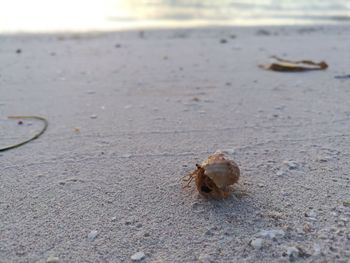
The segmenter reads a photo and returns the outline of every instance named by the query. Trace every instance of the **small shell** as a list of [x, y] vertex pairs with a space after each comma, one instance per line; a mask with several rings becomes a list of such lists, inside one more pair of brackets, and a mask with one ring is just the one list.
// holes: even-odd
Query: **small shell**
[[225, 159], [222, 153], [209, 156], [201, 165], [197, 165], [197, 169], [190, 175], [191, 178], [195, 178], [196, 185], [198, 190], [200, 194], [206, 197], [210, 197], [218, 199], [224, 198], [230, 196], [230, 191], [229, 186], [234, 184], [238, 182], [240, 174], [239, 166], [233, 161]]

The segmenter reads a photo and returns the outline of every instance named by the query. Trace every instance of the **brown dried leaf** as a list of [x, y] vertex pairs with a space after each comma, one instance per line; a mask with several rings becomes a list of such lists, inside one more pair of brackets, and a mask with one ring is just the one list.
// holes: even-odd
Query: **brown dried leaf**
[[324, 70], [328, 68], [328, 64], [326, 62], [322, 61], [318, 63], [308, 60], [293, 61], [280, 58], [276, 56], [272, 56], [273, 60], [274, 58], [278, 62], [269, 64], [259, 65], [259, 67], [264, 69], [269, 70], [281, 72], [301, 72], [315, 70]]

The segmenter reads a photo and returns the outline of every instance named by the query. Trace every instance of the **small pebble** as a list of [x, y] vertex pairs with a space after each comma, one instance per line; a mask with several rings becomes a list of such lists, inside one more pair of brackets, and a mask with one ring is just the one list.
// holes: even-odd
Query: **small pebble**
[[48, 257], [46, 262], [49, 263], [59, 263], [60, 259], [59, 261], [59, 257], [54, 256], [50, 256]]
[[317, 162], [324, 163], [329, 161], [330, 160], [332, 159], [330, 157], [326, 157], [318, 156], [316, 159]]
[[213, 262], [210, 256], [206, 254], [201, 254], [198, 259], [200, 263], [209, 263]]
[[319, 244], [315, 243], [313, 246], [314, 251], [314, 255], [316, 256], [321, 254], [321, 246]]
[[315, 221], [317, 217], [317, 215], [315, 211], [311, 210], [312, 211], [309, 211], [305, 213], [305, 217], [307, 217], [311, 220]]
[[287, 255], [291, 258], [297, 258], [299, 255], [299, 249], [295, 247], [288, 247], [287, 250]]
[[345, 223], [349, 221], [348, 218], [344, 217], [340, 217], [339, 220], [345, 222]]
[[18, 54], [22, 53], [22, 50], [21, 49], [17, 49], [16, 52]]
[[258, 233], [258, 236], [262, 237], [266, 237], [271, 239], [275, 239], [279, 238], [284, 237], [285, 233], [283, 230], [277, 229], [275, 230], [263, 230]]
[[287, 165], [290, 170], [293, 170], [298, 168], [298, 164], [296, 162], [292, 161], [283, 161], [284, 164]]
[[212, 229], [207, 229], [204, 234], [207, 236], [212, 236], [215, 234], [210, 230]]
[[131, 260], [135, 261], [139, 261], [143, 259], [145, 256], [144, 252], [140, 251], [141, 252], [138, 252], [134, 254], [131, 256]]
[[94, 114], [89, 117], [92, 119], [96, 119], [98, 116], [95, 114]]
[[278, 170], [276, 173], [277, 176], [282, 176], [286, 173], [282, 170]]
[[271, 35], [271, 32], [268, 31], [264, 29], [260, 29], [255, 33], [258, 35], [262, 36], [266, 36]]
[[88, 239], [89, 241], [93, 241], [97, 236], [98, 235], [98, 231], [95, 230], [91, 231], [88, 235]]
[[263, 188], [265, 185], [261, 183], [258, 183], [258, 186], [261, 188]]
[[263, 239], [259, 238], [257, 238], [252, 240], [251, 240], [250, 244], [253, 248], [257, 249], [261, 249], [263, 244]]
[[347, 200], [343, 201], [343, 206], [346, 207], [350, 207], [350, 200]]
[[132, 108], [132, 105], [128, 105], [124, 106], [124, 109], [128, 109]]
[[228, 42], [226, 39], [221, 39], [220, 42], [222, 44], [224, 44]]

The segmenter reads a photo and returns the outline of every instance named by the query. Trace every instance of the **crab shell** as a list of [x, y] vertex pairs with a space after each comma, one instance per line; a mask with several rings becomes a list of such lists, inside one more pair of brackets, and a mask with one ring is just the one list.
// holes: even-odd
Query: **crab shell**
[[228, 186], [232, 185], [238, 181], [240, 175], [240, 171], [237, 164], [230, 160], [225, 159], [223, 154], [215, 154], [212, 155], [200, 165], [198, 165], [196, 170], [192, 173], [194, 174], [197, 188], [200, 194], [206, 197], [214, 198], [219, 199], [228, 197], [230, 194], [230, 190]]
[[239, 180], [240, 172], [238, 165], [234, 161], [225, 159], [223, 154], [216, 154], [209, 156], [209, 158], [202, 163], [201, 166], [204, 170], [204, 175], [208, 176], [215, 184], [219, 189], [225, 189], [227, 186], [235, 184]]

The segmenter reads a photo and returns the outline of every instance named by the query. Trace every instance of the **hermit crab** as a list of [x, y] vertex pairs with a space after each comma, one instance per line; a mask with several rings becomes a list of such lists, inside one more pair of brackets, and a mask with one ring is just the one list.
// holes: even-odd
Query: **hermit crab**
[[240, 170], [237, 164], [233, 160], [225, 159], [223, 153], [216, 153], [209, 156], [207, 160], [203, 161], [202, 164], [196, 164], [197, 169], [195, 170], [183, 180], [187, 182], [186, 186], [189, 186], [194, 178], [197, 189], [202, 196], [209, 198], [220, 199], [226, 198], [230, 195], [231, 189], [228, 187], [238, 182], [240, 175]]

